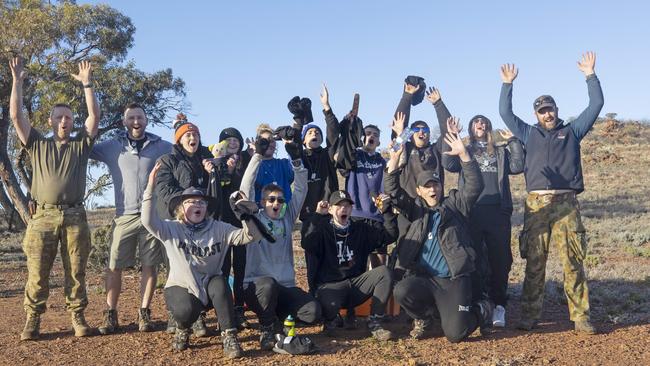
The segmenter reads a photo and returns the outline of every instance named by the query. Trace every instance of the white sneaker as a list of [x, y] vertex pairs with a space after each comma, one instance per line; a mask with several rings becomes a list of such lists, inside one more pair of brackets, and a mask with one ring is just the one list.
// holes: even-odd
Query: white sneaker
[[494, 310], [492, 319], [494, 328], [495, 327], [501, 327], [501, 328], [505, 327], [505, 308], [498, 304]]

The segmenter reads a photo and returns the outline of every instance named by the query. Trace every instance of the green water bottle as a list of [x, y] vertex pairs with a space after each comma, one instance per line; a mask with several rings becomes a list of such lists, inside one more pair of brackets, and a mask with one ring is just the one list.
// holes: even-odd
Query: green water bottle
[[295, 328], [295, 321], [292, 315], [288, 315], [286, 319], [284, 321], [284, 332], [287, 337], [292, 337], [296, 335]]

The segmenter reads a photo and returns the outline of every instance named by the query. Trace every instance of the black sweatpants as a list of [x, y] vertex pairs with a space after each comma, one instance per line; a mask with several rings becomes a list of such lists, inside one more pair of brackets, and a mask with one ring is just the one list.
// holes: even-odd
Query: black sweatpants
[[389, 269], [385, 266], [379, 266], [356, 277], [337, 282], [332, 282], [319, 285], [316, 292], [316, 296], [322, 307], [323, 317], [326, 321], [333, 320], [337, 315], [341, 308], [353, 308], [363, 303], [367, 300], [372, 297], [371, 310], [371, 315], [384, 315], [385, 313], [387, 302], [391, 294], [392, 284], [392, 275]]
[[506, 306], [507, 302], [507, 293], [509, 273], [513, 262], [511, 247], [511, 215], [504, 213], [500, 205], [475, 205], [472, 210], [469, 223], [473, 245], [477, 255], [477, 269], [476, 274], [481, 277], [480, 285], [483, 286], [482, 293], [487, 293], [488, 298], [497, 305]]
[[274, 325], [279, 320], [283, 320], [290, 314], [300, 321], [311, 324], [317, 322], [321, 316], [321, 307], [314, 297], [308, 293], [297, 287], [286, 287], [281, 285], [274, 279], [270, 277], [263, 277], [244, 286], [244, 295], [246, 303], [250, 309], [254, 311], [258, 317], [261, 326], [267, 326]]
[[425, 319], [430, 318], [434, 315], [437, 308], [441, 321], [442, 329], [447, 339], [453, 343], [459, 342], [471, 334], [479, 326], [480, 309], [472, 304], [472, 282], [470, 276], [462, 276], [453, 280], [447, 278], [415, 276], [407, 276], [396, 284], [393, 292], [395, 299], [404, 310], [414, 319]]
[[243, 307], [245, 299], [244, 296], [243, 283], [245, 275], [246, 257], [246, 245], [239, 245], [237, 246], [230, 246], [226, 255], [222, 268], [222, 274], [227, 277], [231, 272], [232, 267], [233, 279], [233, 285], [234, 305], [238, 307]]
[[167, 307], [172, 314], [178, 325], [182, 329], [188, 329], [198, 318], [200, 313], [205, 310], [210, 308], [214, 308], [217, 314], [217, 319], [222, 330], [231, 329], [236, 327], [234, 320], [234, 310], [231, 291], [226, 279], [222, 276], [213, 276], [208, 283], [207, 290], [209, 301], [207, 307], [195, 296], [189, 293], [185, 287], [176, 286], [166, 287], [164, 291]]

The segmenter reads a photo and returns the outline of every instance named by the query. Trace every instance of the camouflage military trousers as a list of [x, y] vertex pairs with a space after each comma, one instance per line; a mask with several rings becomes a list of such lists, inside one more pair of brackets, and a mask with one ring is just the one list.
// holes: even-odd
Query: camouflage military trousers
[[57, 248], [59, 243], [64, 272], [64, 292], [66, 300], [66, 309], [73, 312], [83, 311], [88, 304], [85, 284], [86, 266], [91, 247], [90, 236], [85, 210], [82, 206], [63, 209], [47, 206], [40, 206], [37, 210], [28, 225], [23, 242], [23, 249], [27, 259], [28, 278], [25, 287], [24, 309], [28, 313], [43, 314], [46, 309], [46, 304], [49, 294], [49, 277], [57, 252]]
[[586, 245], [585, 230], [581, 220], [579, 205], [574, 193], [568, 193], [552, 195], [542, 195], [531, 193], [527, 195], [524, 220], [524, 227], [519, 239], [521, 257], [526, 259], [526, 265], [522, 296], [522, 318], [538, 320], [541, 316], [545, 285], [545, 270], [551, 241], [555, 243], [562, 263], [564, 276], [564, 290], [568, 303], [571, 321], [589, 320], [589, 309], [588, 288], [583, 266], [583, 261], [586, 255]]

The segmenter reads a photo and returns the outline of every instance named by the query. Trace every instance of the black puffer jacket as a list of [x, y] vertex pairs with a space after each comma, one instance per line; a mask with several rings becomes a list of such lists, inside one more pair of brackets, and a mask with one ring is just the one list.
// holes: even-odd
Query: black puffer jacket
[[161, 219], [172, 219], [168, 209], [169, 203], [174, 196], [181, 193], [185, 189], [191, 187], [201, 188], [207, 190], [209, 179], [209, 175], [202, 166], [202, 159], [211, 159], [212, 155], [206, 147], [200, 146], [198, 152], [191, 157], [178, 145], [173, 145], [171, 153], [162, 156], [159, 160], [161, 167], [157, 174], [155, 191], [157, 196], [157, 210]]
[[[393, 252], [391, 261], [398, 268], [406, 270], [406, 275], [413, 274], [423, 274], [428, 276], [428, 272], [419, 265], [422, 248], [428, 234], [429, 221], [432, 211], [437, 211], [442, 215], [437, 234], [440, 245], [441, 251], [448, 264], [452, 279], [461, 276], [466, 275], [474, 271], [474, 262], [475, 254], [471, 244], [471, 239], [467, 224], [471, 209], [483, 189], [482, 177], [477, 162], [473, 160], [467, 163], [461, 162], [462, 167], [465, 177], [465, 184], [462, 192], [454, 189], [449, 192], [449, 196], [444, 198], [439, 206], [430, 209], [421, 198], [412, 199], [404, 189], [399, 186], [399, 170], [385, 177], [385, 188], [387, 193], [393, 197], [393, 203], [411, 223]], [[394, 229], [395, 225], [385, 226]]]

